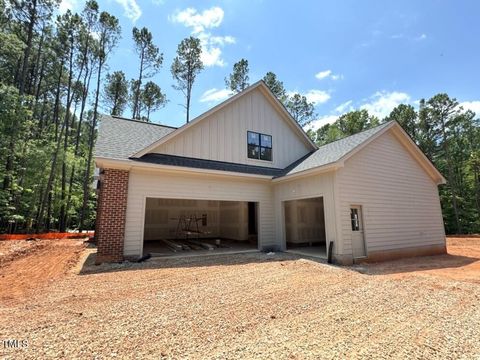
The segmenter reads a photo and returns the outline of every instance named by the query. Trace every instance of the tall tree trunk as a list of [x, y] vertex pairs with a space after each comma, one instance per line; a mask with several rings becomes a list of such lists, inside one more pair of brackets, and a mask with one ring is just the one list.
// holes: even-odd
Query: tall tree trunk
[[62, 58], [60, 65], [59, 77], [58, 78], [56, 91], [54, 107], [53, 119], [55, 123], [55, 139], [56, 141], [59, 137], [59, 111], [60, 103], [61, 85], [61, 81], [63, 73], [63, 66], [64, 62]]
[[22, 69], [20, 76], [19, 93], [23, 96], [25, 89], [26, 77], [28, 69], [29, 61], [33, 38], [34, 32], [34, 28], [37, 18], [37, 0], [32, 0], [29, 11], [29, 19], [27, 31], [27, 35], [26, 46], [24, 51]]
[[59, 135], [57, 139], [55, 149], [52, 157], [50, 171], [45, 191], [45, 196], [40, 206], [40, 210], [38, 216], [36, 227], [37, 232], [41, 229], [44, 221], [44, 216], [45, 208], [48, 204], [47, 219], [47, 228], [51, 227], [50, 226], [51, 211], [52, 193], [52, 188], [55, 176], [56, 166], [61, 145], [64, 131], [65, 131], [65, 122], [63, 122], [60, 131]]
[[[39, 81], [39, 77], [41, 77], [44, 75], [42, 73], [44, 69], [43, 68], [41, 69], [40, 65], [42, 57], [42, 53], [45, 35], [45, 24], [42, 28], [42, 30], [41, 35], [35, 59], [34, 67], [32, 69], [32, 75], [31, 88], [29, 89], [29, 93], [32, 94], [34, 93], [34, 89], [33, 88], [37, 89], [37, 85]], [[36, 90], [35, 92], [36, 95]]]
[[66, 228], [66, 194], [67, 158], [68, 146], [69, 134], [70, 112], [70, 108], [72, 103], [73, 97], [72, 90], [71, 92], [73, 73], [73, 67], [74, 47], [73, 40], [70, 44], [69, 67], [69, 74], [67, 90], [67, 99], [65, 113], [65, 121], [64, 119], [65, 127], [64, 145], [63, 152], [62, 171], [61, 184], [61, 202], [59, 220], [59, 226], [60, 232], [65, 232]]
[[[85, 73], [83, 82], [84, 86], [81, 101], [81, 106], [78, 124], [77, 125], [77, 131], [75, 140], [75, 144], [74, 153], [76, 159], [79, 156], [80, 140], [81, 131], [84, 113], [87, 98], [90, 84], [91, 76], [93, 72], [88, 70], [88, 65], [85, 68]], [[73, 184], [75, 176], [75, 164], [74, 162], [71, 169], [68, 192], [67, 201], [66, 205], [67, 219], [66, 223], [69, 224], [68, 217], [68, 212], [70, 208], [71, 204], [71, 199], [73, 192]]]
[[36, 137], [37, 139], [41, 138], [41, 136], [43, 132], [45, 114], [47, 106], [47, 97], [48, 93], [46, 91], [43, 96], [42, 108], [39, 119], [39, 122], [36, 133]]
[[140, 96], [140, 92], [143, 75], [144, 58], [144, 54], [145, 50], [142, 50], [141, 56], [140, 67], [139, 76], [134, 96], [133, 112], [132, 117], [134, 119], [140, 118], [140, 108], [139, 104]]
[[98, 113], [98, 106], [100, 89], [101, 73], [103, 65], [102, 59], [100, 61], [97, 76], [97, 83], [94, 107], [93, 119], [90, 131], [87, 162], [83, 182], [83, 199], [81, 213], [80, 218], [79, 231], [83, 231], [85, 219], [89, 196], [89, 193], [91, 165], [93, 155], [93, 151], [95, 134], [95, 130], [97, 121]]
[[13, 130], [9, 141], [8, 151], [5, 168], [5, 174], [3, 182], [3, 190], [7, 191], [10, 188], [12, 181], [13, 174], [12, 176], [14, 160], [15, 148], [15, 133]]
[[42, 62], [38, 80], [35, 91], [35, 94], [34, 111], [37, 111], [37, 108], [40, 97], [41, 87], [44, 76], [46, 63], [45, 59], [42, 59]]
[[191, 91], [191, 85], [187, 85], [186, 102], [186, 122], [189, 123], [189, 119], [190, 117], [189, 112], [190, 114], [190, 109]]

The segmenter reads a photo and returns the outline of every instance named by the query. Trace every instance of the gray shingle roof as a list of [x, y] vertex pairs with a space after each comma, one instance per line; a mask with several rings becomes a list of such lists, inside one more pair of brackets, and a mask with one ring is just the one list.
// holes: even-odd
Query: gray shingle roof
[[135, 120], [131, 120], [107, 115], [102, 115], [99, 122], [99, 128], [95, 148], [95, 156], [116, 159], [127, 159], [131, 156], [144, 148], [175, 130], [175, 128]]
[[147, 154], [138, 159], [130, 157], [176, 129], [171, 127], [105, 115], [101, 116], [95, 150], [95, 156], [116, 159], [155, 164], [234, 172], [270, 176], [276, 178], [294, 174], [333, 163], [341, 159], [350, 152], [392, 123], [390, 122], [322, 146], [283, 169], [241, 164], [210, 160], [184, 157], [165, 154]]
[[273, 177], [280, 176], [284, 170], [279, 168], [274, 168], [259, 166], [234, 163], [220, 161], [192, 158], [172, 155], [151, 153], [143, 156], [141, 158], [133, 159], [134, 161], [165, 165], [185, 167], [202, 169], [234, 172], [250, 174], [271, 176]]
[[373, 128], [344, 138], [319, 147], [317, 150], [307, 155], [303, 158], [289, 165], [281, 175], [282, 176], [290, 175], [314, 168], [324, 166], [335, 162], [339, 160], [354, 149], [392, 123], [389, 122]]

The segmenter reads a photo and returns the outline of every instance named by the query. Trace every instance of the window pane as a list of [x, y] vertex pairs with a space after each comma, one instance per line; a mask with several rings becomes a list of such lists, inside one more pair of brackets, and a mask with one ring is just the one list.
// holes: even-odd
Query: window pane
[[247, 143], [250, 145], [260, 145], [260, 137], [258, 133], [250, 132], [249, 130], [247, 137], [248, 138]]
[[272, 149], [270, 148], [261, 147], [260, 150], [260, 159], [262, 160], [266, 160], [271, 161], [272, 159]]
[[272, 148], [272, 137], [270, 135], [266, 135], [262, 134], [261, 137], [261, 146], [264, 147]]
[[351, 223], [352, 231], [359, 231], [359, 224], [358, 209], [352, 208], [351, 209]]
[[252, 145], [248, 145], [248, 158], [257, 159], [259, 158], [260, 150], [259, 151], [259, 146]]

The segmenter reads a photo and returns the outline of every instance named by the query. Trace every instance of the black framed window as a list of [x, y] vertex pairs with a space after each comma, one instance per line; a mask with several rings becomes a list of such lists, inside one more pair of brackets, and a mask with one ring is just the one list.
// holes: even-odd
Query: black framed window
[[247, 134], [247, 144], [248, 158], [255, 159], [270, 161], [272, 160], [272, 136], [264, 134], [248, 131]]

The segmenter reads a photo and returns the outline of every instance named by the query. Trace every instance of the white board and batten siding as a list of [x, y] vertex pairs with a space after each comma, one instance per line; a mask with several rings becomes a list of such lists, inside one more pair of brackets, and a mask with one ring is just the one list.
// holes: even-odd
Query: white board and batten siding
[[386, 251], [407, 248], [445, 244], [445, 238], [442, 215], [437, 185], [434, 181], [401, 143], [392, 131], [388, 131], [345, 161], [345, 166], [337, 171], [337, 179], [340, 228], [345, 254], [352, 254], [351, 241], [352, 232], [350, 218], [350, 205], [362, 205], [367, 252]]
[[[275, 184], [274, 188], [275, 198], [275, 216], [277, 241], [281, 246], [284, 251], [286, 246], [285, 241], [284, 201], [323, 197], [325, 221], [325, 234], [327, 243], [333, 241], [337, 241], [334, 193], [334, 172], [328, 172], [321, 174], [313, 175]], [[337, 253], [338, 246], [334, 252]]]
[[258, 202], [259, 216], [258, 240], [260, 249], [265, 246], [275, 245], [275, 233], [273, 199], [273, 191], [269, 182], [260, 180], [248, 180], [214, 175], [151, 171], [132, 169], [129, 178], [125, 232], [124, 256], [138, 256], [142, 254], [143, 248], [143, 234], [146, 198], [163, 198], [231, 201], [245, 201]]
[[[292, 126], [273, 106], [270, 101], [263, 95], [259, 89], [255, 89], [191, 126], [183, 132], [155, 148], [150, 152], [189, 157], [277, 168], [284, 168], [312, 150], [296, 132], [292, 130]], [[247, 158], [247, 131], [252, 131], [272, 136], [272, 161], [265, 161]]]

